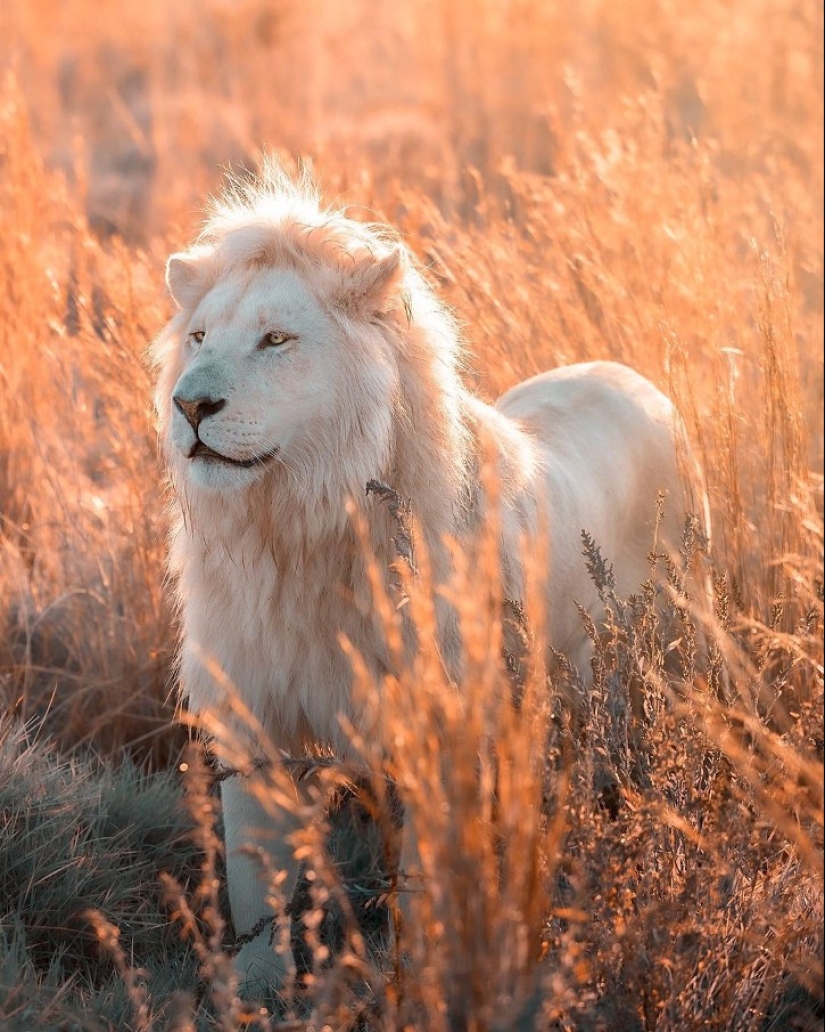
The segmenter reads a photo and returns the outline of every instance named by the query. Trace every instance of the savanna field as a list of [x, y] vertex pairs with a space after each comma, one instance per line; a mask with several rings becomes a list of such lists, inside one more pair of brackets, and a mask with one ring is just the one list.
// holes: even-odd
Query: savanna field
[[[2, 0], [0, 25], [0, 1030], [415, 1030], [493, 1032], [663, 1032], [819, 1029], [823, 1026], [823, 11], [820, 0], [536, 3], [519, 0], [380, 0], [92, 4], [85, 0]], [[400, 743], [394, 774], [416, 830], [429, 878], [396, 942], [383, 931], [390, 879], [369, 805], [338, 791], [302, 814], [303, 918], [292, 923], [301, 965], [291, 998], [256, 1012], [235, 996], [214, 765], [198, 736], [175, 719], [176, 618], [164, 579], [167, 485], [157, 447], [147, 346], [173, 312], [163, 281], [166, 256], [188, 243], [227, 169], [254, 169], [263, 151], [292, 168], [308, 161], [326, 199], [397, 227], [461, 322], [467, 343], [465, 379], [488, 401], [531, 374], [569, 362], [611, 358], [634, 366], [677, 402], [708, 486], [712, 534], [687, 520], [681, 557], [651, 557], [651, 579], [633, 599], [616, 598], [598, 542], [583, 542], [583, 558], [604, 595], [608, 619], [594, 627], [593, 687], [573, 720], [566, 671], [530, 672], [516, 708], [502, 657], [485, 554], [455, 576], [471, 674], [460, 697], [433, 663], [383, 713]], [[687, 565], [701, 566], [713, 588], [713, 614], [682, 604]], [[432, 620], [426, 589], [410, 580], [405, 589], [423, 635]], [[379, 759], [363, 744], [374, 795], [385, 795]], [[654, 611], [653, 584], [674, 588], [669, 613]], [[334, 781], [335, 758], [321, 758], [324, 780]]]

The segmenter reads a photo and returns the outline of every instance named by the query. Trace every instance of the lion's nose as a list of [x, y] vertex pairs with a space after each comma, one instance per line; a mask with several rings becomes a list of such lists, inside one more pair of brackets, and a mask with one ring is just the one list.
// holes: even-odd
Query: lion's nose
[[226, 406], [226, 399], [214, 399], [206, 397], [187, 399], [177, 395], [173, 397], [174, 403], [184, 416], [196, 434], [200, 423], [207, 417], [215, 414]]

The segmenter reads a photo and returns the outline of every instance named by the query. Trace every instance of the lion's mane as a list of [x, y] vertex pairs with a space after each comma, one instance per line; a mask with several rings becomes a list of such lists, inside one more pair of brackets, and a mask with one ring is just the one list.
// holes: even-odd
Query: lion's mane
[[[384, 481], [412, 505], [416, 534], [430, 554], [436, 583], [448, 577], [450, 559], [443, 539], [471, 528], [478, 514], [477, 474], [481, 409], [461, 383], [462, 350], [456, 321], [429, 286], [408, 249], [388, 227], [355, 222], [339, 210], [324, 208], [307, 176], [295, 181], [270, 162], [259, 179], [233, 181], [225, 193], [211, 204], [204, 226], [187, 255], [193, 266], [192, 304], [228, 273], [239, 268], [281, 267], [298, 272], [320, 304], [329, 307], [358, 361], [358, 339], [366, 320], [377, 331], [397, 371], [397, 388], [390, 411], [366, 413], [356, 408], [339, 416], [356, 424], [351, 434], [339, 426], [335, 442], [319, 439], [314, 453], [302, 456], [301, 468], [275, 467], [233, 501], [191, 489], [185, 474], [186, 462], [169, 443], [170, 398], [183, 367], [180, 342], [192, 308], [185, 301], [155, 341], [151, 353], [158, 370], [156, 393], [159, 431], [174, 488], [170, 567], [176, 582], [183, 626], [181, 677], [183, 690], [194, 710], [217, 704], [221, 692], [213, 670], [220, 667], [277, 743], [291, 748], [319, 740], [345, 750], [336, 715], [352, 713], [344, 669], [312, 655], [314, 649], [329, 650], [339, 630], [348, 634], [376, 675], [389, 667], [383, 631], [371, 609], [360, 541], [346, 507], [353, 501], [362, 509], [377, 567], [385, 570], [393, 560], [396, 527], [385, 506], [365, 495], [365, 482], [372, 478]], [[485, 420], [501, 455], [506, 497], [514, 499], [534, 475], [535, 457], [531, 443], [491, 409]], [[291, 636], [310, 621], [318, 633], [299, 633], [300, 650], [282, 644], [281, 669], [267, 679], [267, 692], [254, 689], [261, 677], [248, 676], [253, 660], [239, 669], [232, 640], [254, 629], [266, 639]], [[361, 295], [370, 291], [370, 264], [398, 256], [379, 309], [365, 313]], [[442, 647], [456, 660], [457, 638], [446, 616]], [[274, 590], [281, 602], [266, 615], [261, 600], [271, 598]], [[536, 507], [524, 495], [520, 519]], [[311, 681], [322, 669], [327, 675], [324, 687]], [[203, 650], [208, 650], [213, 673], [204, 670]], [[381, 434], [362, 433], [371, 419]], [[197, 640], [207, 625], [212, 629], [207, 641]], [[266, 663], [265, 650], [256, 649], [256, 661]], [[215, 569], [224, 581], [216, 586]]]

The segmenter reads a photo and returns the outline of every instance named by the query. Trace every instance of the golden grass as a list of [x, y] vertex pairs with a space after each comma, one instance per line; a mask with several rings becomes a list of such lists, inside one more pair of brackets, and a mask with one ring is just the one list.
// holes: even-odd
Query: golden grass
[[[759, 1028], [790, 977], [822, 997], [822, 940], [811, 919], [821, 915], [823, 308], [822, 6], [814, 0], [719, 4], [701, 0], [678, 12], [660, 0], [573, 5], [444, 0], [399, 5], [292, 3], [90, 5], [86, 0], [6, 0], [0, 13], [0, 692], [6, 711], [44, 724], [66, 746], [89, 745], [111, 758], [124, 747], [162, 767], [180, 754], [167, 691], [176, 630], [163, 592], [163, 478], [156, 455], [144, 348], [170, 312], [161, 277], [166, 254], [189, 237], [205, 193], [218, 187], [221, 165], [253, 161], [260, 146], [311, 155], [326, 192], [397, 224], [467, 328], [473, 382], [488, 399], [529, 373], [569, 361], [607, 357], [633, 364], [678, 402], [706, 474], [713, 515], [717, 604], [735, 679], [749, 705], [736, 714], [680, 698], [651, 678], [645, 730], [622, 713], [635, 656], [625, 644], [635, 617], [619, 613], [604, 655], [606, 671], [573, 762], [566, 730], [503, 706], [494, 631], [482, 621], [475, 638], [478, 690], [460, 705], [432, 669], [415, 671], [422, 725], [401, 707], [394, 717], [408, 731], [397, 767], [412, 811], [442, 800], [450, 816], [419, 827], [430, 883], [407, 944], [416, 978], [400, 974], [385, 1026], [497, 1028], [508, 993], [543, 1028]], [[490, 721], [502, 728], [497, 780], [483, 773]], [[622, 790], [618, 816], [602, 805], [605, 770]], [[432, 731], [439, 720], [454, 760], [448, 765]], [[544, 734], [554, 769], [548, 800]]]

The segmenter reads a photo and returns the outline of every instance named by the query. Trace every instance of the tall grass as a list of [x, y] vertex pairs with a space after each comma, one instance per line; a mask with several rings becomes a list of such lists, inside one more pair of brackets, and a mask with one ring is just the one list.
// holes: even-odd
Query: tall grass
[[[472, 354], [467, 377], [490, 400], [522, 377], [563, 362], [603, 357], [629, 362], [677, 401], [707, 481], [714, 525], [711, 552], [721, 653], [732, 685], [730, 705], [710, 701], [662, 651], [690, 652], [676, 614], [657, 616], [643, 590], [634, 601], [605, 596], [610, 616], [596, 636], [594, 692], [575, 723], [563, 703], [563, 676], [532, 663], [521, 708], [511, 706], [490, 562], [459, 571], [455, 586], [474, 674], [459, 697], [427, 656], [396, 685], [360, 685], [367, 699], [383, 698], [399, 791], [413, 817], [423, 873], [395, 953], [385, 936], [372, 957], [358, 938], [378, 925], [391, 868], [350, 794], [330, 833], [346, 889], [319, 850], [318, 825], [306, 825], [304, 897], [338, 914], [303, 921], [316, 971], [279, 1027], [575, 1029], [803, 1028], [822, 1012], [822, 558], [823, 310], [822, 5], [812, 0], [715, 4], [702, 0], [677, 14], [658, 0], [570, 5], [441, 0], [396, 5], [223, 3], [118, 5], [7, 0], [0, 11], [0, 691], [6, 716], [54, 739], [65, 757], [23, 745], [9, 722], [2, 763], [2, 1027], [170, 1027], [233, 1027], [244, 1019], [225, 974], [233, 937], [214, 891], [218, 826], [205, 787], [192, 795], [199, 840], [174, 839], [157, 861], [134, 829], [146, 828], [145, 784], [164, 786], [185, 744], [170, 696], [176, 630], [163, 588], [165, 482], [156, 454], [145, 346], [170, 313], [161, 277], [166, 254], [190, 236], [203, 196], [217, 186], [223, 164], [253, 162], [260, 146], [310, 155], [326, 192], [397, 224], [464, 325]], [[98, 912], [102, 955], [63, 932], [42, 933], [74, 897], [71, 907]], [[202, 975], [161, 896], [194, 915]], [[94, 818], [112, 784], [134, 786], [113, 826]], [[426, 580], [410, 579], [408, 607], [426, 638], [429, 616]], [[131, 862], [100, 872], [98, 858], [127, 840]], [[373, 787], [361, 804], [383, 794], [383, 769], [363, 742]], [[115, 772], [126, 753], [147, 773]], [[151, 913], [170, 925], [148, 929], [135, 917]], [[160, 888], [159, 868], [185, 884]]]

